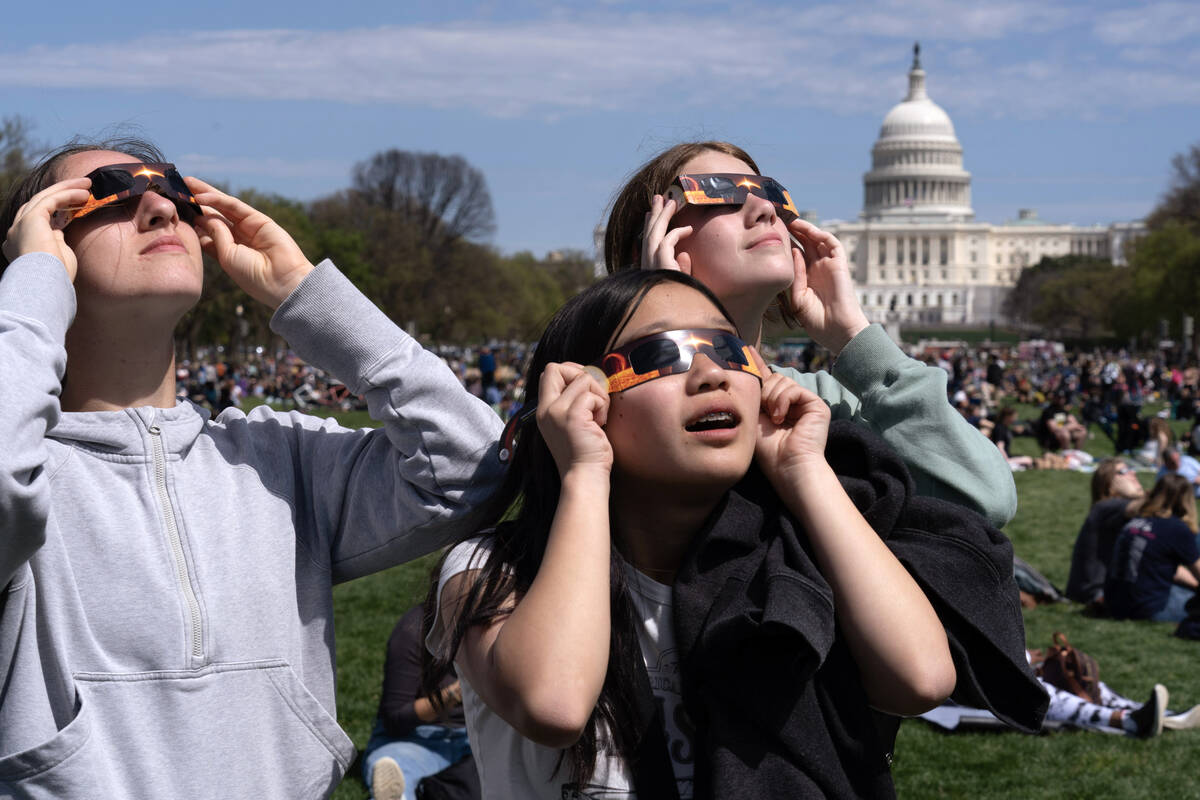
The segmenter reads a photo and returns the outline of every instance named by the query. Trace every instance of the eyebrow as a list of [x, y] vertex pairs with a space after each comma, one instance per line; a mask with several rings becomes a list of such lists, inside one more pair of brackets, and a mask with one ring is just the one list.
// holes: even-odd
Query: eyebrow
[[624, 332], [621, 337], [625, 342], [633, 341], [647, 336], [673, 330], [683, 330], [695, 328], [703, 328], [720, 329], [734, 334], [738, 333], [734, 325], [722, 316], [718, 314], [714, 314], [701, 324], [695, 324], [679, 327], [669, 320], [662, 319], [653, 321], [634, 330]]

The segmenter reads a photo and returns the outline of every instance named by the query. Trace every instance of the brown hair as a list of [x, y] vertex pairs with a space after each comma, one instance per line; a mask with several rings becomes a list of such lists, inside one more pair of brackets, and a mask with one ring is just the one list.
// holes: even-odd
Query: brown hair
[[1175, 516], [1181, 518], [1193, 532], [1198, 532], [1197, 515], [1192, 483], [1184, 477], [1174, 473], [1167, 473], [1158, 480], [1148, 496], [1138, 509], [1136, 515], [1140, 517], [1162, 517]]
[[1104, 458], [1093, 473], [1091, 481], [1091, 490], [1092, 504], [1115, 496], [1113, 489], [1113, 485], [1118, 475], [1118, 471], [1126, 464], [1121, 458]]
[[[626, 182], [613, 202], [605, 232], [604, 251], [606, 267], [609, 273], [638, 267], [641, 256], [641, 238], [645, 222], [654, 194], [665, 194], [672, 181], [679, 175], [687, 162], [707, 151], [722, 153], [744, 161], [756, 174], [761, 174], [761, 169], [748, 153], [736, 145], [722, 141], [684, 142], [673, 146], [643, 164]], [[790, 327], [798, 327], [799, 321], [791, 310], [786, 291], [780, 293], [775, 300], [779, 316]]]
[[[65, 159], [77, 153], [101, 150], [119, 152], [128, 155], [134, 160], [146, 162], [165, 162], [166, 158], [155, 145], [146, 140], [130, 136], [120, 136], [101, 140], [87, 140], [77, 137], [47, 154], [21, 179], [12, 186], [0, 205], [0, 236], [6, 237], [19, 209], [36, 194], [61, 179], [58, 173], [59, 168]], [[9, 264], [8, 259], [0, 254], [0, 271]]]
[[624, 269], [637, 267], [640, 256], [641, 237], [646, 213], [650, 210], [654, 194], [665, 194], [672, 181], [679, 175], [687, 162], [707, 151], [722, 153], [742, 161], [759, 173], [759, 167], [745, 151], [733, 144], [719, 141], [680, 143], [659, 154], [641, 166], [627, 181], [613, 203], [605, 233], [604, 253], [606, 266], [609, 273]]

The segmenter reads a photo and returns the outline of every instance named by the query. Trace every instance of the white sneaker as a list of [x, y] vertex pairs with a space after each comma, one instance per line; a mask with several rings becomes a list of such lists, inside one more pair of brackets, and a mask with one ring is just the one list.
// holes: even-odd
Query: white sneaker
[[396, 761], [389, 757], [382, 757], [375, 764], [372, 776], [371, 789], [374, 800], [402, 800], [405, 788], [405, 780], [402, 770]]
[[1178, 730], [1190, 729], [1200, 727], [1200, 705], [1197, 705], [1185, 712], [1164, 717], [1163, 722], [1163, 728]]

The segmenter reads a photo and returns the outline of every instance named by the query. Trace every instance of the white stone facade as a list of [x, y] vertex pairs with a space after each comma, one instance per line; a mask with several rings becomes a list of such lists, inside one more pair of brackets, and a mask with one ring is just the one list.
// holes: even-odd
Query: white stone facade
[[1021, 209], [1017, 220], [996, 225], [975, 221], [971, 203], [970, 173], [963, 169], [962, 149], [948, 115], [927, 96], [918, 51], [915, 47], [907, 97], [887, 114], [872, 153], [872, 169], [864, 175], [864, 207], [857, 222], [825, 221], [821, 226], [839, 236], [849, 254], [862, 306], [872, 321], [926, 324], [984, 324], [1004, 321], [1000, 305], [1024, 268], [1037, 263], [1042, 257], [1078, 254], [1110, 259], [1115, 264], [1124, 264], [1124, 243], [1145, 231], [1141, 221], [1089, 227], [1042, 222], [1033, 210]]

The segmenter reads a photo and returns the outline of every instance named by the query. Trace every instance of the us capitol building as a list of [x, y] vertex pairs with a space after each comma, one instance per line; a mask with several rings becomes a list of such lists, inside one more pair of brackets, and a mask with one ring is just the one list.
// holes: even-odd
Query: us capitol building
[[862, 305], [871, 321], [930, 325], [953, 324], [978, 325], [1004, 321], [1000, 306], [1024, 267], [1035, 264], [1044, 256], [1084, 255], [1108, 259], [1115, 264], [1124, 264], [1124, 242], [1143, 233], [1142, 222], [1117, 223], [1106, 226], [1081, 226], [1043, 222], [1032, 209], [1020, 209], [1017, 220], [997, 225], [975, 221], [971, 201], [971, 175], [963, 166], [963, 150], [948, 114], [928, 97], [917, 45], [914, 50], [907, 97], [887, 113], [872, 151], [872, 168], [864, 175], [863, 209], [857, 221], [827, 221], [821, 226], [837, 235], [847, 250]]

